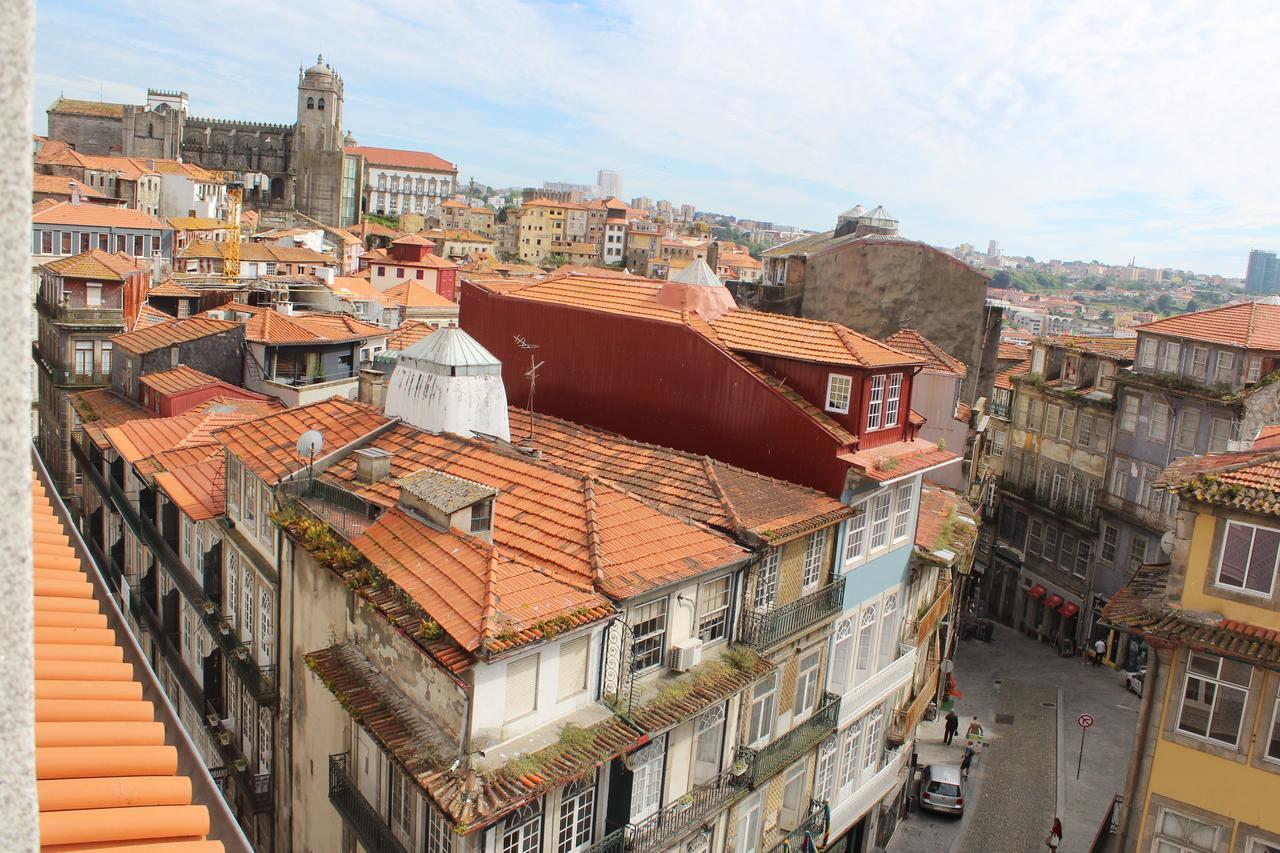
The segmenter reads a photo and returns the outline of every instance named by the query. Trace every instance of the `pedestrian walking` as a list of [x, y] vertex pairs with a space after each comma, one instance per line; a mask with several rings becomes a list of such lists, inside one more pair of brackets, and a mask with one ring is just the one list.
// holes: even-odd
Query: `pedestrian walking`
[[960, 763], [961, 779], [967, 781], [970, 769], [976, 754], [976, 751], [973, 745], [968, 745]]
[[947, 712], [945, 719], [944, 736], [943, 740], [945, 745], [950, 745], [954, 737], [958, 732], [959, 719], [953, 708]]
[[1059, 818], [1055, 816], [1049, 835], [1045, 838], [1045, 843], [1048, 850], [1053, 851], [1057, 850], [1062, 839], [1062, 825]]
[[977, 717], [973, 717], [966, 733], [966, 741], [971, 742], [982, 740], [984, 733], [984, 729]]
[[1094, 654], [1092, 662], [1095, 667], [1100, 666], [1104, 658], [1106, 650], [1106, 644], [1104, 640], [1098, 639], [1094, 644]]

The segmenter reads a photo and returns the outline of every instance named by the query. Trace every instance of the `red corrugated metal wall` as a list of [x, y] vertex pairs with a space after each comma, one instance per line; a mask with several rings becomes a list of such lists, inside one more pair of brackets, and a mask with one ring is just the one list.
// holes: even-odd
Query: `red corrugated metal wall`
[[[463, 281], [460, 325], [502, 361], [508, 401], [521, 407], [528, 404], [530, 352], [515, 344], [516, 335], [539, 347], [533, 354], [540, 363], [534, 410], [624, 434], [635, 439], [710, 456], [755, 471], [817, 488], [837, 498], [843, 493], [847, 465], [834, 457], [840, 445], [792, 404], [692, 329], [682, 325], [494, 294]], [[523, 439], [520, 425], [513, 423], [513, 441]]]

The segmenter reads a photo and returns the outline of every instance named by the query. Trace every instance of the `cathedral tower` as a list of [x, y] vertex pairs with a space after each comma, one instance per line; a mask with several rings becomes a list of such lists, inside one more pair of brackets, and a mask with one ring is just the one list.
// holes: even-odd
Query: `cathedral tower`
[[297, 119], [294, 140], [295, 149], [299, 151], [341, 151], [343, 135], [342, 128], [343, 80], [319, 55], [315, 65], [305, 70], [299, 69]]

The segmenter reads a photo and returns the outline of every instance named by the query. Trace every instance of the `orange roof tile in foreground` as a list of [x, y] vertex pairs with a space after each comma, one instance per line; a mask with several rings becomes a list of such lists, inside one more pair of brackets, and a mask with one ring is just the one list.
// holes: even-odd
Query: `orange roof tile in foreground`
[[115, 344], [136, 354], [143, 354], [163, 348], [222, 333], [235, 328], [240, 324], [230, 321], [218, 320], [201, 317], [191, 317], [147, 326], [113, 337], [112, 340]]
[[98, 604], [93, 586], [41, 482], [33, 477], [32, 509], [35, 606], [36, 785], [40, 811], [40, 834], [42, 849], [133, 849], [133, 845], [155, 845], [159, 849], [212, 853], [226, 849], [221, 842], [205, 840], [212, 826], [208, 808], [192, 804], [192, 779], [178, 775], [178, 749], [166, 743], [165, 725], [155, 721], [155, 713]]
[[126, 275], [147, 269], [148, 265], [125, 254], [114, 254], [95, 248], [79, 254], [51, 261], [43, 265], [44, 268], [61, 276], [72, 278], [81, 278], [99, 281], [123, 281]]
[[272, 486], [287, 475], [298, 471], [301, 466], [296, 449], [298, 439], [306, 430], [319, 429], [324, 437], [324, 454], [332, 453], [390, 423], [391, 419], [369, 406], [343, 398], [335, 398], [287, 410], [225, 428], [215, 434], [214, 438], [235, 455], [256, 475]]
[[1280, 351], [1280, 306], [1258, 302], [1245, 302], [1172, 317], [1136, 326], [1139, 331], [1232, 345], [1249, 349]]
[[106, 438], [125, 461], [131, 465], [163, 451], [214, 444], [213, 432], [248, 420], [254, 416], [239, 412], [206, 412], [188, 413], [173, 417], [131, 421], [105, 430]]
[[173, 501], [181, 511], [194, 521], [206, 520], [223, 514], [225, 510], [225, 461], [221, 453], [206, 461], [156, 473], [155, 482]]
[[901, 441], [851, 453], [839, 453], [839, 458], [849, 463], [867, 478], [879, 482], [886, 482], [929, 470], [959, 461], [961, 457], [948, 451], [941, 450], [933, 443], [919, 439], [907, 441]]
[[150, 388], [161, 394], [172, 394], [203, 387], [220, 382], [218, 378], [204, 373], [185, 365], [170, 370], [147, 374], [139, 378], [140, 385]]
[[926, 369], [958, 376], [963, 378], [967, 372], [967, 367], [963, 362], [955, 358], [914, 329], [903, 329], [884, 339], [884, 343], [899, 351], [920, 357], [925, 361]]
[[388, 339], [386, 347], [388, 351], [400, 351], [405, 349], [430, 334], [435, 330], [428, 322], [416, 320], [405, 320]]

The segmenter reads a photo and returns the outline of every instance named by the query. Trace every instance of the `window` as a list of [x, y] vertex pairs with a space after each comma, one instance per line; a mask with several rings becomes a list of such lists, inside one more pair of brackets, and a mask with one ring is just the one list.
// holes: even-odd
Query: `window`
[[1119, 534], [1118, 529], [1110, 525], [1104, 524], [1102, 528], [1100, 559], [1109, 564], [1114, 564], [1118, 546], [1118, 538]]
[[264, 585], [260, 593], [259, 608], [258, 643], [258, 653], [260, 665], [268, 667], [271, 663], [271, 657], [274, 646], [273, 621], [274, 615], [273, 598], [270, 589]]
[[664, 734], [633, 754], [632, 761], [633, 773], [631, 799], [631, 822], [636, 823], [656, 813], [661, 805], [661, 791], [666, 749], [666, 735]]
[[48, 231], [40, 232], [41, 244], [41, 254], [53, 254], [53, 247], [54, 241], [53, 236], [53, 232]]
[[1124, 432], [1132, 434], [1136, 433], [1139, 412], [1140, 400], [1138, 395], [1130, 393], [1125, 395], [1122, 401], [1119, 429]]
[[317, 101], [317, 110], [322, 111], [325, 109], [325, 105], [324, 98], [320, 97]]
[[1128, 560], [1128, 569], [1131, 570], [1144, 563], [1147, 544], [1145, 537], [1138, 536], [1134, 536], [1130, 541]]
[[236, 624], [236, 614], [238, 603], [238, 554], [233, 550], [227, 550], [227, 580], [225, 610], [226, 620], [233, 628]]
[[1044, 525], [1040, 519], [1036, 518], [1031, 520], [1029, 528], [1028, 543], [1027, 552], [1036, 554], [1040, 553], [1043, 547]]
[[584, 848], [590, 845], [594, 820], [594, 785], [592, 780], [578, 780], [564, 787], [561, 799], [557, 845], [557, 853], [571, 853]]
[[796, 691], [793, 710], [793, 717], [797, 720], [807, 717], [814, 709], [816, 705], [818, 692], [819, 669], [821, 661], [821, 650], [815, 650], [800, 660], [796, 682]]
[[833, 374], [828, 375], [826, 410], [839, 413], [845, 413], [849, 411], [852, 383], [852, 376]]
[[802, 578], [802, 589], [806, 592], [813, 590], [821, 582], [822, 571], [826, 550], [827, 529], [823, 528], [809, 535], [807, 539]]
[[1188, 659], [1177, 729], [1181, 732], [1234, 747], [1238, 743], [1241, 724], [1251, 681], [1252, 667], [1246, 663], [1190, 651]]
[[1032, 360], [1031, 373], [1043, 376], [1045, 369], [1045, 350], [1041, 347], [1034, 347], [1032, 354]]
[[898, 486], [896, 493], [896, 498], [893, 523], [893, 539], [895, 543], [904, 539], [912, 532], [909, 525], [912, 510], [913, 488], [913, 482], [908, 482]]
[[111, 363], [113, 348], [113, 344], [109, 341], [103, 341], [101, 344], [101, 371], [104, 376], [110, 374], [111, 370]]
[[1260, 356], [1250, 356], [1247, 361], [1245, 380], [1246, 383], [1253, 383], [1258, 381], [1261, 375], [1262, 359]]
[[1217, 585], [1269, 597], [1274, 587], [1280, 541], [1280, 530], [1229, 521], [1226, 526], [1220, 557], [1220, 563], [1216, 581]]
[[860, 621], [856, 659], [855, 676], [856, 683], [860, 683], [873, 671], [875, 664], [876, 638], [876, 626], [878, 614], [878, 605], [871, 605], [863, 609]]
[[887, 546], [889, 524], [891, 495], [887, 490], [875, 496], [872, 502], [872, 514], [870, 544], [870, 551], [874, 552]]
[[1029, 430], [1038, 431], [1042, 428], [1044, 412], [1044, 402], [1040, 399], [1036, 398], [1032, 398], [1030, 402], [1029, 414], [1029, 418], [1027, 426]]
[[1073, 568], [1075, 563], [1077, 540], [1074, 535], [1064, 530], [1062, 534], [1060, 549], [1058, 557], [1058, 564], [1064, 570], [1070, 572]]
[[537, 706], [538, 670], [539, 654], [534, 654], [508, 663], [505, 684], [505, 721], [510, 722], [534, 712]]
[[770, 551], [761, 561], [756, 581], [753, 600], [753, 605], [756, 610], [762, 612], [769, 610], [775, 604], [778, 582], [779, 558], [779, 551], [775, 549]]
[[995, 457], [1001, 457], [1004, 455], [1006, 436], [1005, 431], [996, 429], [992, 429], [991, 435], [990, 454]]
[[585, 691], [586, 687], [588, 652], [588, 637], [584, 636], [563, 642], [560, 649], [558, 677], [557, 701], [561, 701]]
[[1227, 450], [1232, 436], [1232, 422], [1226, 419], [1214, 418], [1211, 424], [1208, 452], [1222, 452]]
[[243, 518], [251, 531], [257, 527], [255, 522], [257, 505], [257, 479], [246, 470], [243, 475], [244, 488], [243, 493]]
[[1145, 338], [1140, 341], [1138, 359], [1140, 367], [1149, 369], [1155, 367], [1156, 361], [1156, 340], [1149, 338]]
[[898, 426], [903, 375], [899, 373], [889, 374], [888, 392], [886, 400], [884, 424], [886, 428]]
[[635, 671], [639, 672], [661, 664], [665, 641], [667, 599], [661, 598], [636, 608], [633, 628], [634, 636], [633, 653]]
[[1156, 853], [1212, 853], [1218, 850], [1218, 828], [1167, 809], [1161, 809], [1155, 828], [1152, 850]]
[[403, 267], [396, 267], [396, 278], [400, 279], [404, 278], [405, 271]]
[[801, 818], [805, 776], [808, 768], [807, 761], [801, 761], [789, 770], [786, 774], [779, 820], [782, 829], [789, 831], [797, 827]]
[[306, 109], [314, 109], [314, 97], [308, 97], [306, 103]]
[[389, 767], [390, 774], [389, 795], [390, 822], [394, 834], [398, 839], [411, 843], [413, 838], [413, 816], [415, 804], [412, 785], [407, 782], [402, 771], [392, 763]]
[[1265, 756], [1269, 759], [1280, 761], [1280, 691], [1277, 691], [1276, 701], [1273, 706], [1271, 726], [1265, 749]]
[[487, 499], [471, 505], [470, 524], [470, 533], [484, 533], [490, 531], [492, 527], [492, 521], [493, 503], [492, 499]]
[[1059, 543], [1059, 530], [1055, 527], [1051, 525], [1045, 525], [1044, 546], [1042, 555], [1045, 560], [1051, 563], [1055, 562], [1058, 551]]
[[1109, 394], [1113, 392], [1115, 383], [1116, 364], [1108, 361], [1100, 361], [1098, 367], [1098, 373], [1096, 383], [1097, 387], [1102, 391]]
[[849, 669], [850, 665], [853, 640], [852, 633], [852, 619], [843, 619], [836, 624], [833, 636], [828, 687], [832, 693], [843, 694], [848, 686]]
[[[60, 254], [66, 255], [72, 253], [72, 232], [60, 232]], [[122, 244], [126, 237], [118, 237]], [[120, 249], [123, 251], [123, 244]]]
[[1191, 452], [1195, 451], [1201, 416], [1200, 409], [1186, 409], [1179, 415], [1174, 444], [1177, 449]]
[[841, 788], [856, 784], [859, 776], [862, 738], [864, 720], [860, 718], [854, 722], [846, 732], [842, 754], [841, 775]]
[[93, 342], [76, 340], [74, 344], [74, 368], [77, 376], [89, 376], [93, 374], [94, 363]]
[[1207, 377], [1208, 352], [1206, 347], [1195, 346], [1192, 350], [1192, 357], [1190, 370], [1191, 376], [1202, 380]]
[[1049, 404], [1046, 409], [1046, 414], [1043, 431], [1046, 436], [1056, 437], [1061, 424], [1061, 408], [1057, 405], [1053, 404]]
[[241, 628], [240, 637], [247, 645], [252, 643], [255, 624], [254, 619], [254, 582], [253, 571], [246, 562], [243, 568], [241, 591]]
[[731, 580], [731, 576], [726, 576], [701, 584], [699, 591], [698, 611], [700, 615], [699, 624], [699, 637], [707, 644], [724, 639], [727, 633]]
[[504, 821], [500, 844], [501, 853], [538, 853], [541, 849], [542, 816], [539, 802], [536, 801], [523, 806]]
[[736, 811], [737, 819], [737, 826], [735, 834], [735, 853], [759, 853], [762, 807], [761, 794], [754, 794]]
[[1078, 544], [1075, 565], [1073, 569], [1073, 573], [1076, 577], [1083, 578], [1087, 576], [1091, 554], [1091, 544], [1082, 540]]
[[1179, 372], [1180, 343], [1170, 341], [1165, 343], [1162, 351], [1159, 371], [1163, 373], [1175, 374]]
[[778, 674], [775, 672], [753, 685], [751, 693], [748, 734], [748, 739], [750, 747], [758, 747], [767, 744], [771, 738], [777, 707], [777, 688]]
[[1150, 440], [1163, 443], [1168, 440], [1169, 430], [1170, 409], [1166, 404], [1156, 401], [1152, 403], [1148, 432], [1148, 436]]
[[1028, 403], [1028, 399], [1020, 395], [1016, 399], [1014, 411], [1014, 426], [1026, 426]]
[[868, 523], [867, 515], [868, 507], [866, 500], [855, 505], [856, 514], [846, 522], [845, 559], [846, 565], [854, 564], [860, 561], [866, 554], [866, 538]]
[[897, 620], [898, 598], [897, 593], [891, 593], [886, 597], [882, 606], [879, 645], [879, 667], [882, 668], [897, 657]]
[[870, 383], [870, 391], [868, 401], [868, 406], [866, 426], [866, 430], [875, 430], [881, 428], [885, 379], [884, 375], [872, 376]]
[[698, 719], [695, 738], [693, 784], [698, 785], [708, 782], [716, 777], [720, 772], [726, 718], [725, 705], [720, 704], [703, 713]]
[[879, 764], [882, 747], [883, 723], [883, 708], [879, 707], [870, 712], [867, 716], [867, 721], [864, 731], [865, 735], [864, 744], [863, 769], [868, 776], [874, 774], [879, 768]]
[[833, 736], [826, 739], [818, 748], [815, 772], [813, 796], [815, 800], [823, 801], [832, 799], [834, 793], [833, 789], [836, 769], [838, 736]]
[[1215, 382], [1219, 384], [1231, 385], [1234, 363], [1234, 353], [1227, 351], [1218, 351], [1215, 367]]
[[1074, 409], [1068, 408], [1064, 408], [1061, 422], [1061, 426], [1058, 432], [1058, 436], [1065, 444], [1070, 445], [1072, 441], [1072, 437], [1075, 425], [1076, 413]]

